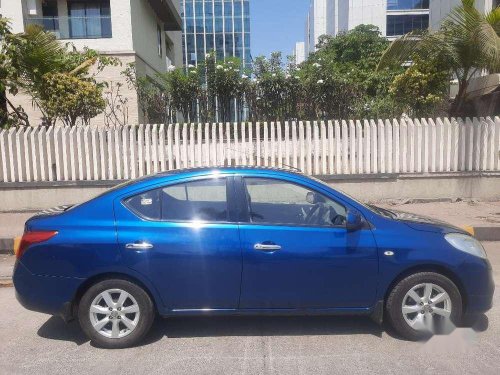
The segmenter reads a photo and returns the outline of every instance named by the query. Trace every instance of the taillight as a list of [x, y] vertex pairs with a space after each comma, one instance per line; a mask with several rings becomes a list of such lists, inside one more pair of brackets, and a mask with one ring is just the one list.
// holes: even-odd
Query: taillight
[[21, 258], [24, 252], [32, 245], [38, 243], [44, 242], [55, 236], [59, 232], [55, 231], [35, 231], [31, 232], [25, 232], [22, 237], [20, 244], [16, 252], [17, 259]]

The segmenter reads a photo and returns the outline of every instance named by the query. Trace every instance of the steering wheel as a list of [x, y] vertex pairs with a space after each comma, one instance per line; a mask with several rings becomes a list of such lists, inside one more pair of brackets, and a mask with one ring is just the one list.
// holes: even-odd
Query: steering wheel
[[[338, 214], [333, 207], [325, 205], [324, 203], [316, 203], [311, 209], [305, 218], [305, 223], [308, 224], [326, 225], [324, 224], [343, 225], [345, 221], [344, 216]], [[329, 218], [324, 218], [327, 214]]]

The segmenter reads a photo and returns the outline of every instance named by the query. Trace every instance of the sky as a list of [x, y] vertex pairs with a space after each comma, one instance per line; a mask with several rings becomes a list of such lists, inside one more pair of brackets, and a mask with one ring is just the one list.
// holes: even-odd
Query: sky
[[304, 41], [304, 34], [305, 22], [309, 6], [309, 0], [250, 0], [251, 34], [251, 50], [253, 58], [262, 55], [269, 56], [272, 52], [277, 51], [283, 52], [283, 56], [291, 55], [297, 41]]

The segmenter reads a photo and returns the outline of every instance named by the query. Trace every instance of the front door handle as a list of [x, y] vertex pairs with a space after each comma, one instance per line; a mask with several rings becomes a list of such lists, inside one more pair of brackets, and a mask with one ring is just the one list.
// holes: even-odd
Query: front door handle
[[281, 250], [281, 246], [280, 245], [272, 244], [260, 243], [258, 243], [254, 245], [254, 249], [259, 251], [272, 252], [276, 251]]
[[137, 250], [146, 250], [154, 248], [152, 247], [154, 246], [150, 243], [146, 242], [134, 242], [136, 243], [132, 243], [126, 244], [126, 249]]

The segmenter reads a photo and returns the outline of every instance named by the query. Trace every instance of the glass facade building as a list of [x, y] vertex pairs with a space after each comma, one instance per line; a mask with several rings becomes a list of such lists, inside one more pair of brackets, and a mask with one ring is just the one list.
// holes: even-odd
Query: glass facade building
[[198, 64], [204, 61], [206, 54], [212, 51], [216, 52], [217, 58], [222, 60], [226, 57], [236, 57], [242, 60], [245, 67], [251, 67], [250, 36], [250, 9], [249, 0], [181, 0], [181, 16], [183, 20], [183, 32], [182, 36], [183, 56], [185, 66]]
[[424, 30], [429, 28], [429, 10], [430, 0], [387, 0], [386, 37], [396, 37], [401, 36], [415, 30]]

